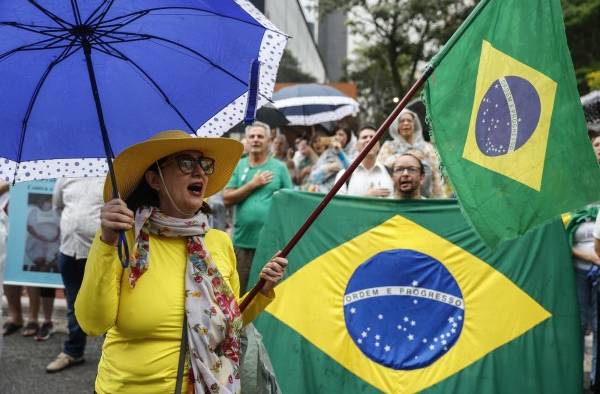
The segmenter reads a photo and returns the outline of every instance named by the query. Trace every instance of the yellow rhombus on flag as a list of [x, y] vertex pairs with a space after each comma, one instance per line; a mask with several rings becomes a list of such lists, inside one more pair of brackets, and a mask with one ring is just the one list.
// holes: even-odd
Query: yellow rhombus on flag
[[[550, 313], [503, 275], [475, 256], [423, 227], [401, 216], [394, 217], [321, 255], [305, 265], [276, 289], [277, 296], [267, 309], [268, 313], [295, 331], [342, 366], [363, 380], [385, 392], [392, 393], [416, 392], [431, 386], [458, 372], [497, 348], [516, 338], [550, 317]], [[361, 264], [382, 251], [398, 249], [412, 250], [431, 257], [442, 263], [457, 283], [464, 296], [464, 322], [460, 336], [453, 346], [443, 356], [427, 367], [410, 370], [396, 370], [377, 363], [363, 353], [348, 332], [344, 312], [344, 298], [346, 287], [353, 274]], [[407, 334], [401, 330], [398, 335]]]

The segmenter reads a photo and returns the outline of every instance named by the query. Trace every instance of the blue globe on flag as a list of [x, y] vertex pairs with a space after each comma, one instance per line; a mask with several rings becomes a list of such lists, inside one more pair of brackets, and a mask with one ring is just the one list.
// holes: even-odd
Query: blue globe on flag
[[372, 360], [387, 367], [397, 370], [410, 370], [428, 366], [445, 354], [457, 341], [461, 333], [465, 316], [464, 303], [462, 293], [456, 281], [443, 264], [432, 257], [414, 250], [397, 249], [379, 253], [360, 265], [350, 278], [344, 296], [344, 314], [346, 327], [350, 336], [361, 351]]
[[538, 124], [541, 113], [541, 103], [538, 93], [532, 84], [525, 79], [517, 76], [507, 76], [495, 80], [488, 89], [480, 103], [477, 114], [475, 130], [477, 144], [480, 151], [487, 156], [500, 156], [517, 150], [525, 144], [533, 134]]

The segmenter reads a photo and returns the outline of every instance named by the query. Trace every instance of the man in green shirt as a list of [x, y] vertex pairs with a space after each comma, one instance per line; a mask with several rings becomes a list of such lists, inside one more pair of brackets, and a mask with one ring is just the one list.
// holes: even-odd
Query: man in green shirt
[[270, 156], [269, 149], [270, 126], [260, 122], [256, 122], [246, 128], [245, 138], [247, 142], [248, 156], [241, 159], [224, 191], [224, 202], [226, 206], [235, 206], [233, 240], [237, 261], [237, 267], [240, 278], [240, 287], [242, 292], [246, 289], [252, 262], [258, 242], [259, 234], [262, 228], [268, 212], [273, 194], [277, 191], [284, 188], [292, 188], [292, 183], [286, 165], [280, 161]]

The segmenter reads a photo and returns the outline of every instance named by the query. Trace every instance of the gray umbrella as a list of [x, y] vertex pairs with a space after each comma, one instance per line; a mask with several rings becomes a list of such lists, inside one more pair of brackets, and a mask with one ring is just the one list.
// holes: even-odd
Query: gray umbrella
[[[274, 105], [270, 104], [266, 104], [257, 110], [256, 115], [256, 120], [267, 124], [271, 127], [279, 127], [284, 126], [290, 123], [283, 113], [277, 109]], [[244, 133], [246, 125], [242, 121], [228, 131], [227, 134], [236, 133]]]

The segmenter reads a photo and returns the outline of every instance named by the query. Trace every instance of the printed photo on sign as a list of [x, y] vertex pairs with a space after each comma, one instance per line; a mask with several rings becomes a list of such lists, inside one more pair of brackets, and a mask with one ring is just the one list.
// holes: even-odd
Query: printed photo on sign
[[63, 287], [58, 267], [58, 258], [60, 242], [60, 216], [52, 207], [52, 196], [55, 180], [43, 180], [18, 183], [11, 189], [9, 199], [9, 228], [7, 246], [6, 271], [4, 283], [9, 284], [49, 287]]
[[26, 236], [23, 270], [26, 271], [49, 272], [59, 272], [57, 262], [60, 243], [60, 218], [56, 211], [52, 209], [52, 196], [48, 194], [30, 193], [28, 197]]

